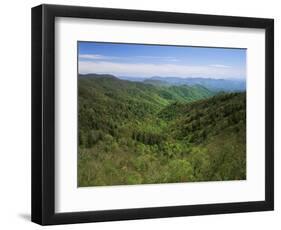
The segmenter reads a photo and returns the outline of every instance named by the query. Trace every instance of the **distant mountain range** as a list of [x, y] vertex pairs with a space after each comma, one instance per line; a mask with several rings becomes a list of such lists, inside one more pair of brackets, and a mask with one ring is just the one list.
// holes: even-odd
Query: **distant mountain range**
[[200, 85], [214, 91], [232, 91], [230, 92], [239, 91], [245, 91], [246, 89], [246, 81], [241, 79], [223, 79], [201, 78], [188, 78], [166, 77], [161, 77], [155, 76], [144, 80], [144, 83], [154, 84], [154, 85], [158, 84], [167, 85], [190, 85], [188, 86]]
[[[217, 93], [210, 90], [203, 86], [199, 85], [195, 85], [191, 86], [187, 85], [169, 85], [165, 86], [161, 85], [156, 85], [148, 84], [144, 82], [123, 80], [116, 77], [112, 75], [106, 74], [88, 74], [86, 75], [80, 75], [79, 83], [82, 84], [85, 89], [85, 92], [91, 88], [96, 95], [96, 97], [98, 93], [98, 98], [102, 98], [105, 96], [110, 96], [110, 98], [114, 98], [114, 102], [118, 98], [120, 102], [124, 100], [124, 104], [129, 101], [138, 99], [140, 101], [145, 102], [147, 108], [154, 101], [153, 108], [165, 105], [169, 104], [176, 101], [183, 102], [190, 102], [202, 99], [205, 99], [215, 95]], [[83, 86], [79, 85], [80, 89]]]
[[[128, 77], [122, 76], [120, 77], [118, 76], [119, 79], [124, 80], [136, 82], [142, 82], [146, 84], [149, 84], [157, 86], [180, 86], [185, 85], [192, 86], [199, 85], [216, 92], [222, 91], [227, 92], [241, 92], [246, 91], [246, 81], [242, 79], [225, 79], [203, 78], [188, 78], [170, 77], [154, 76], [150, 78], [134, 77]], [[88, 74], [84, 75], [80, 75], [80, 77], [115, 77], [117, 77], [109, 74]]]

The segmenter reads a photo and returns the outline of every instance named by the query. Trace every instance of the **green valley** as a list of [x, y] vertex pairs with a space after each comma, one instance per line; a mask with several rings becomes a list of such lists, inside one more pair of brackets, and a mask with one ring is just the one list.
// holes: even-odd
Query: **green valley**
[[148, 82], [141, 82], [122, 80], [111, 75], [104, 75], [91, 74], [78, 76], [78, 123], [79, 127], [78, 132], [79, 141], [78, 156], [78, 186], [92, 186], [142, 184], [206, 181], [237, 180], [246, 180], [246, 92], [221, 92], [213, 91], [201, 85], [191, 85], [183, 84], [179, 85], [159, 84]]

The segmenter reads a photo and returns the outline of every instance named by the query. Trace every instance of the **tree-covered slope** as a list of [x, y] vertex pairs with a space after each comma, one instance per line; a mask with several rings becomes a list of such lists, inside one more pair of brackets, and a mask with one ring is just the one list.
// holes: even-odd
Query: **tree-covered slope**
[[122, 80], [110, 75], [88, 75], [79, 77], [79, 124], [81, 130], [94, 129], [104, 126], [105, 129], [110, 129], [125, 120], [137, 119], [142, 118], [147, 115], [156, 113], [166, 106], [175, 101], [188, 102], [212, 96], [214, 93], [206, 88], [199, 86], [182, 86], [160, 87], [155, 86], [138, 82], [134, 82]]
[[181, 85], [177, 86], [162, 86], [121, 80], [109, 75], [95, 75], [93, 76], [80, 76], [78, 84], [79, 104], [79, 143], [78, 182], [80, 186], [162, 183], [201, 181], [230, 180], [241, 180], [246, 178], [246, 93], [235, 93], [216, 95], [204, 87], [196, 85], [192, 86]]
[[200, 100], [189, 104], [176, 102], [168, 106], [157, 115], [169, 123], [169, 135], [179, 142], [183, 143], [187, 143], [194, 148], [198, 148], [197, 157], [202, 159], [198, 160], [198, 164], [194, 170], [194, 177], [198, 180], [210, 181], [215, 180], [239, 180], [246, 179], [246, 93], [229, 93], [215, 96], [205, 100]]
[[185, 139], [191, 142], [201, 142], [209, 136], [218, 134], [224, 131], [225, 129], [238, 131], [245, 128], [246, 124], [246, 93], [230, 93], [228, 94], [221, 94], [208, 99], [198, 101], [186, 104], [187, 103], [176, 102], [166, 107], [160, 112], [158, 116], [165, 120], [174, 122], [171, 131], [178, 138]]

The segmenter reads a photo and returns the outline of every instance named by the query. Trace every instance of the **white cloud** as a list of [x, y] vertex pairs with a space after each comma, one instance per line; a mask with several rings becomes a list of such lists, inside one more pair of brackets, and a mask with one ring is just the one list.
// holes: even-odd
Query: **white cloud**
[[80, 54], [79, 57], [79, 59], [94, 60], [114, 60], [119, 59], [124, 60], [122, 59], [131, 60], [132, 58], [145, 59], [158, 59], [162, 60], [176, 62], [174, 61], [179, 61], [179, 60], [173, 57], [167, 56], [143, 56], [125, 57], [108, 56], [97, 54]]
[[98, 60], [103, 60], [116, 59], [117, 57], [106, 56], [97, 54], [80, 54], [79, 57], [79, 59], [83, 59]]
[[140, 58], [155, 59], [176, 59], [174, 57], [170, 56], [156, 56], [142, 55], [143, 56], [138, 55], [140, 56], [135, 56], [136, 58]]
[[245, 70], [231, 67], [223, 68], [220, 64], [219, 66], [215, 65], [196, 66], [177, 64], [153, 64], [131, 63], [118, 63], [107, 61], [91, 62], [93, 61], [83, 61], [79, 60], [79, 73], [82, 74], [92, 73], [107, 74], [112, 74], [118, 76], [144, 77], [159, 76], [163, 76], [188, 77], [192, 77], [231, 78], [240, 78], [245, 76]]
[[224, 68], [230, 68], [231, 66], [219, 64], [213, 64], [209, 66], [212, 66], [210, 67]]

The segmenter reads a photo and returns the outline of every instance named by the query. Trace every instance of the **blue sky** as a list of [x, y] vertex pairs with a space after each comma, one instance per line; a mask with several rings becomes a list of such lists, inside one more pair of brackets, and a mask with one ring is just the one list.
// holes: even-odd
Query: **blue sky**
[[150, 77], [155, 76], [188, 78], [189, 77], [217, 78], [230, 79], [245, 79], [246, 75], [246, 49], [213, 48], [199, 47], [177, 46], [144, 45], [138, 44], [107, 43], [97, 42], [78, 42], [78, 70], [80, 74], [94, 73], [103, 74], [112, 74], [116, 76], [137, 77]]

